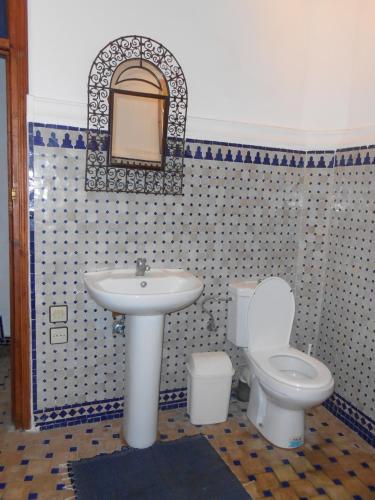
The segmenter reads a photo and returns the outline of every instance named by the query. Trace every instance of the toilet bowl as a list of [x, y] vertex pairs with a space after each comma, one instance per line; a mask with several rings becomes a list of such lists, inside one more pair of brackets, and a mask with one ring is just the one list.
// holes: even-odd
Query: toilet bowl
[[243, 349], [248, 367], [248, 382], [251, 388], [250, 397], [247, 412], [248, 417], [265, 438], [275, 445], [284, 448], [294, 448], [302, 445], [304, 441], [304, 411], [321, 403], [332, 394], [334, 385], [333, 378], [328, 368], [318, 360], [290, 346], [289, 342], [295, 311], [295, 303], [293, 293], [289, 285], [282, 278], [272, 277], [264, 280], [259, 284], [253, 281], [229, 284], [231, 299], [229, 308], [228, 337], [231, 342]]

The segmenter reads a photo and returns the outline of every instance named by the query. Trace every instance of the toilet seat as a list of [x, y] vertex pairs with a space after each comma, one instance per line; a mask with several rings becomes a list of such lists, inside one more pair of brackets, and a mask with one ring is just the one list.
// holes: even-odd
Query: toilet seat
[[318, 360], [294, 348], [288, 346], [283, 348], [271, 349], [256, 351], [248, 351], [247, 355], [258, 373], [259, 378], [270, 385], [278, 385], [281, 391], [283, 385], [286, 388], [294, 388], [300, 390], [319, 390], [333, 384], [333, 379], [331, 373], [327, 367]]

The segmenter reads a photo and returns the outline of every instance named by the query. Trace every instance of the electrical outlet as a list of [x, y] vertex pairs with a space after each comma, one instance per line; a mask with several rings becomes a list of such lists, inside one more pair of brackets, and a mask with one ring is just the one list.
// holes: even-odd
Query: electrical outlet
[[68, 310], [67, 305], [53, 305], [55, 306], [50, 306], [49, 311], [49, 315], [50, 323], [67, 322], [68, 318]]
[[58, 344], [67, 343], [68, 341], [68, 328], [66, 327], [52, 327], [54, 328], [50, 328], [50, 344]]

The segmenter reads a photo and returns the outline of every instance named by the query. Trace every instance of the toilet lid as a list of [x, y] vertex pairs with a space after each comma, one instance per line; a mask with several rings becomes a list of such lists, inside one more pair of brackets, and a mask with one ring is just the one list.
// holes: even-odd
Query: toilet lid
[[293, 292], [289, 284], [281, 278], [275, 277], [271, 277], [262, 281], [256, 288], [249, 304], [248, 313], [249, 342], [248, 347], [250, 351], [280, 347], [288, 346], [292, 328], [295, 311], [295, 304]]

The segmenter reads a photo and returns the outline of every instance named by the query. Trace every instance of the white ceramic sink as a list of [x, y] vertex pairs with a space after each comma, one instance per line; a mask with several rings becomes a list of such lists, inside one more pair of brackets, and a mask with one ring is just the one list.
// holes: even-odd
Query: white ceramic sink
[[145, 272], [145, 276], [136, 276], [136, 269], [115, 269], [85, 273], [84, 280], [90, 295], [98, 304], [107, 309], [126, 315], [125, 329], [126, 333], [126, 364], [124, 428], [124, 436], [129, 445], [136, 448], [145, 448], [152, 445], [157, 438], [158, 416], [158, 409], [165, 314], [177, 311], [192, 304], [199, 296], [203, 289], [203, 283], [201, 279], [181, 269], [153, 269]]
[[145, 272], [145, 276], [136, 276], [134, 269], [114, 269], [109, 270], [85, 273], [84, 278], [90, 296], [101, 306], [112, 311], [124, 314], [141, 316], [166, 314], [177, 311], [193, 303], [199, 296], [203, 289], [203, 281], [192, 274], [181, 269], [154, 269]]

